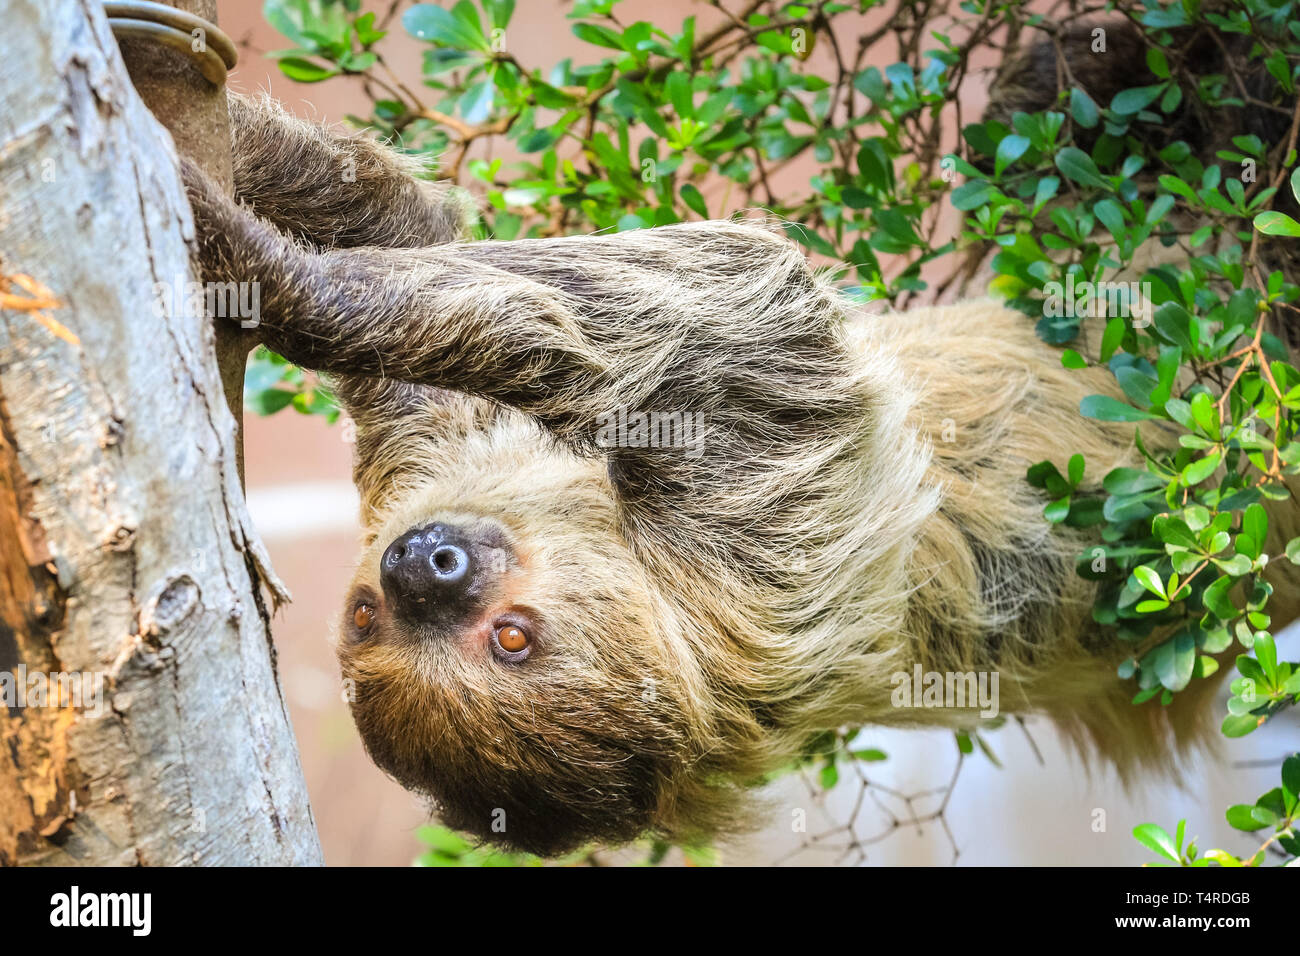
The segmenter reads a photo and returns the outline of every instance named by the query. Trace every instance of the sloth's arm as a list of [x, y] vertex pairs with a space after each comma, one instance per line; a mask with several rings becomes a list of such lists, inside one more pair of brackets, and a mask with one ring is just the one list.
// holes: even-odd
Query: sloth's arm
[[[469, 196], [449, 185], [418, 178], [426, 169], [417, 161], [362, 136], [341, 134], [294, 116], [269, 96], [227, 93], [231, 125], [235, 198], [242, 204], [281, 231], [318, 250], [364, 246], [407, 248], [451, 242], [463, 235], [473, 214]], [[451, 396], [394, 379], [337, 375], [329, 382], [360, 428], [357, 450], [362, 451], [395, 416], [424, 412], [431, 397], [446, 402]]]
[[463, 234], [471, 208], [465, 195], [449, 185], [416, 178], [425, 171], [417, 160], [398, 153], [364, 137], [340, 135], [291, 115], [270, 97], [233, 94], [228, 94], [236, 198], [282, 231], [322, 249], [365, 246], [416, 247], [451, 241]]

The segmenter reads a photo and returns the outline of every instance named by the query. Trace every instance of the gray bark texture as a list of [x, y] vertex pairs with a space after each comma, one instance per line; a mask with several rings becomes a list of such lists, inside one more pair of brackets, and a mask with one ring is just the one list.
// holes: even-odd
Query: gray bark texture
[[[236, 423], [224, 400], [211, 321], [170, 301], [159, 315], [157, 286], [193, 281], [188, 255], [193, 229], [170, 138], [136, 96], [99, 5], [91, 0], [0, 0], [0, 291], [9, 296], [0, 312], [0, 699], [0, 794], [0, 864], [316, 864], [321, 854], [286, 708], [278, 686], [262, 588], [275, 604], [286, 597], [251, 526], [236, 467]], [[37, 296], [12, 278], [27, 275], [49, 289], [58, 305], [41, 311], [15, 302]]]

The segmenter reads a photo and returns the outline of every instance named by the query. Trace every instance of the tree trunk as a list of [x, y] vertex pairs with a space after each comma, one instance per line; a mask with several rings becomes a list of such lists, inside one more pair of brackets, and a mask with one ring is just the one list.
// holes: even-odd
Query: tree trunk
[[[42, 313], [10, 300], [0, 319], [0, 703], [0, 862], [62, 864], [319, 864], [320, 852], [288, 717], [278, 686], [261, 585], [276, 603], [285, 596], [249, 523], [236, 467], [236, 425], [223, 396], [210, 320], [170, 299], [159, 310], [156, 289], [193, 281], [186, 240], [193, 231], [169, 138], [137, 98], [98, 4], [82, 0], [0, 0], [6, 26], [0, 47], [0, 273], [30, 276], [51, 290], [59, 305]], [[0, 280], [0, 293], [41, 298], [30, 290]]]
[[[151, 113], [169, 130], [178, 151], [197, 162], [214, 181], [222, 185], [228, 194], [233, 192], [230, 132], [225, 87], [216, 87], [204, 77], [192, 59], [174, 49], [150, 40], [126, 37], [118, 42], [132, 84]], [[242, 484], [244, 471], [242, 453], [242, 411], [244, 375], [248, 353], [255, 344], [255, 334], [230, 321], [215, 325], [217, 359], [226, 400], [236, 423], [236, 460]], [[189, 12], [216, 24], [217, 20], [216, 0], [162, 0], [166, 5]]]

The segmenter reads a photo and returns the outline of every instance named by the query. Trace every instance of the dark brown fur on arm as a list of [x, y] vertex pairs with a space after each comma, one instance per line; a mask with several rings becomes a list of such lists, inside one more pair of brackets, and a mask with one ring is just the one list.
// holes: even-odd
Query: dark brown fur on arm
[[[361, 134], [343, 134], [292, 115], [270, 96], [227, 93], [231, 123], [235, 197], [240, 205], [308, 249], [323, 250], [372, 246], [405, 248], [447, 243], [462, 237], [473, 218], [473, 203], [467, 194], [453, 185], [424, 178], [430, 171], [416, 158], [403, 155]], [[432, 396], [448, 402], [452, 397], [401, 380], [341, 374], [329, 382], [347, 410], [363, 426], [367, 417], [417, 413]], [[374, 442], [364, 429], [358, 437], [358, 452], [365, 458]]]

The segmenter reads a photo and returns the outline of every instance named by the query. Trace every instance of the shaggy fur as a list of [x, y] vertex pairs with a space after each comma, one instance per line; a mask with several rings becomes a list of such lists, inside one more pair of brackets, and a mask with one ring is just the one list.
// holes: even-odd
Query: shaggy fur
[[[266, 104], [233, 102], [240, 156], [237, 206], [186, 165], [206, 279], [261, 283], [263, 340], [292, 361], [330, 374], [359, 431], [354, 475], [363, 500], [364, 547], [343, 614], [338, 657], [357, 690], [352, 712], [372, 758], [404, 785], [432, 797], [446, 822], [492, 841], [550, 855], [588, 841], [621, 842], [648, 832], [690, 842], [755, 824], [741, 797], [750, 784], [789, 761], [820, 730], [867, 723], [976, 727], [974, 709], [899, 708], [890, 703], [895, 673], [997, 671], [1003, 712], [1048, 714], [1083, 747], [1103, 753], [1124, 773], [1172, 762], [1171, 747], [1204, 733], [1206, 680], [1170, 707], [1132, 707], [1114, 668], [1127, 650], [1090, 620], [1093, 586], [1072, 571], [1084, 539], [1042, 521], [1043, 498], [1023, 478], [1030, 462], [1084, 451], [1090, 483], [1130, 458], [1131, 429], [1080, 418], [1079, 398], [1115, 388], [1105, 371], [1068, 372], [1022, 317], [988, 301], [873, 318], [851, 313], [794, 246], [761, 222], [703, 222], [620, 234], [506, 242], [456, 242], [461, 205], [444, 193], [413, 184], [403, 163], [374, 146], [328, 136]], [[435, 520], [489, 531], [508, 544], [485, 612], [453, 633], [403, 625], [385, 611], [378, 557], [403, 531]], [[694, 414], [703, 425], [703, 451], [600, 446], [595, 425], [614, 409]], [[530, 658], [503, 665], [487, 649], [494, 619], [518, 612], [537, 628]], [[359, 152], [371, 173], [351, 185], [330, 172]], [[351, 620], [359, 602], [376, 607], [376, 624], [362, 635]], [[1275, 626], [1295, 612], [1279, 605]]]

